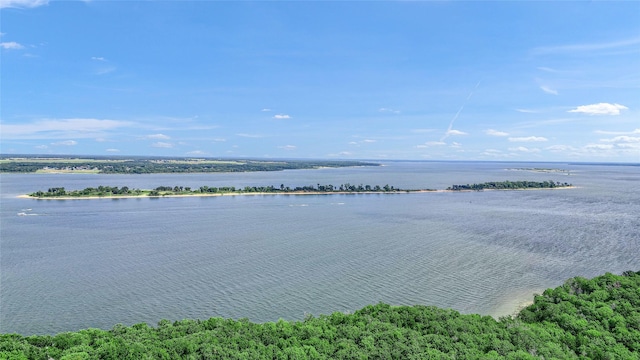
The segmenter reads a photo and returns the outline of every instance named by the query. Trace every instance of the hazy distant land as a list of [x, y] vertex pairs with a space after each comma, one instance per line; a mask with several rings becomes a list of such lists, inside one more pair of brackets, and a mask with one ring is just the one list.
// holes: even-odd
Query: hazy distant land
[[207, 173], [230, 172], [272, 171], [303, 169], [334, 168], [360, 166], [379, 166], [380, 164], [362, 161], [332, 160], [271, 160], [237, 159], [191, 158], [124, 157], [65, 157], [27, 156], [0, 156], [0, 172], [5, 173], [84, 173], [107, 174], [140, 174], [163, 173]]

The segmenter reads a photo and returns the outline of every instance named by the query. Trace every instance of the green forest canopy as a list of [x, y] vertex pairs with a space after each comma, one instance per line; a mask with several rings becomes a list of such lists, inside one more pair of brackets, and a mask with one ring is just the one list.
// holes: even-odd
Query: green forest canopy
[[0, 334], [0, 359], [310, 359], [640, 359], [640, 272], [627, 271], [621, 275], [606, 274], [590, 280], [580, 277], [569, 279], [564, 285], [535, 296], [533, 304], [525, 308], [516, 317], [503, 317], [499, 321], [489, 316], [465, 315], [453, 310], [421, 305], [411, 306], [370, 305], [351, 314], [337, 312], [317, 317], [309, 316], [303, 321], [285, 321], [254, 323], [246, 319], [235, 320], [218, 318], [203, 320], [160, 321], [155, 328], [143, 323], [130, 326], [117, 325], [111, 330], [90, 329], [54, 335], [23, 336], [16, 334]]

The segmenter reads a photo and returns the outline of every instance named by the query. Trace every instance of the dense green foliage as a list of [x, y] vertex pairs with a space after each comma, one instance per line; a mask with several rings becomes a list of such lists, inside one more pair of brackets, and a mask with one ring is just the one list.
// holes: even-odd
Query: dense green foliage
[[375, 166], [380, 164], [357, 161], [340, 161], [320, 160], [316, 161], [298, 160], [276, 161], [252, 160], [238, 160], [175, 158], [145, 158], [141, 157], [121, 158], [93, 158], [89, 159], [63, 158], [50, 159], [33, 157], [29, 158], [9, 158], [3, 157], [0, 162], [0, 172], [25, 173], [32, 173], [38, 171], [93, 171], [106, 174], [138, 174], [161, 173], [199, 173], [222, 172], [273, 171], [296, 169], [312, 169], [326, 167]]
[[547, 189], [573, 186], [570, 184], [551, 181], [536, 182], [534, 181], [506, 181], [498, 182], [488, 182], [469, 185], [470, 184], [462, 185], [453, 185], [446, 189], [455, 191], [472, 190], [478, 191], [487, 189], [488, 190], [505, 190], [528, 189]]
[[388, 185], [383, 186], [359, 185], [352, 185], [348, 183], [337, 186], [331, 185], [313, 185], [293, 187], [286, 186], [282, 183], [279, 187], [271, 186], [250, 187], [238, 188], [231, 186], [216, 187], [202, 186], [194, 190], [190, 187], [176, 186], [160, 186], [150, 190], [131, 189], [126, 186], [122, 187], [100, 186], [96, 188], [91, 187], [80, 190], [67, 191], [64, 187], [58, 187], [50, 188], [46, 191], [38, 191], [28, 195], [39, 198], [72, 197], [85, 197], [144, 196], [191, 195], [206, 194], [239, 194], [264, 193], [268, 194], [289, 193], [356, 193], [367, 192], [386, 193], [420, 191], [418, 190], [404, 190]]
[[157, 327], [139, 324], [128, 327], [117, 324], [111, 331], [90, 329], [49, 336], [23, 336], [15, 334], [0, 335], [0, 359], [292, 359], [640, 359], [640, 272], [629, 271], [620, 276], [608, 273], [590, 280], [578, 277], [568, 280], [563, 286], [548, 290], [534, 299], [534, 304], [526, 308], [516, 317], [506, 317], [497, 321], [489, 316], [463, 315], [455, 311], [425, 306], [405, 306], [393, 307], [382, 303], [366, 307], [351, 314], [336, 313], [314, 317], [310, 316], [299, 322], [280, 321], [257, 324], [244, 319], [238, 320], [215, 318], [204, 320], [160, 321]]

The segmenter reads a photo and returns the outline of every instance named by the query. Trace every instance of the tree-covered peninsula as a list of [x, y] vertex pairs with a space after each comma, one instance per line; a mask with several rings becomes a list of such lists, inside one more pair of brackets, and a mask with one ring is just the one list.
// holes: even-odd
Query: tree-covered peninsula
[[285, 321], [254, 323], [246, 319], [235, 320], [219, 318], [200, 320], [161, 321], [154, 327], [142, 323], [131, 326], [116, 325], [112, 330], [89, 329], [54, 335], [23, 336], [16, 334], [0, 334], [0, 359], [53, 359], [60, 360], [83, 359], [514, 359], [640, 359], [640, 272], [627, 271], [621, 275], [606, 274], [592, 279], [578, 277], [570, 279], [560, 286], [535, 296], [533, 304], [523, 309], [518, 315], [499, 319], [474, 314], [464, 315], [456, 311], [429, 306], [392, 306], [381, 303], [365, 307], [350, 314], [337, 312], [330, 315], [309, 316], [303, 321]]
[[[107, 186], [89, 187], [82, 190], [67, 190], [63, 187], [53, 187], [45, 191], [41, 190], [28, 195], [29, 197], [41, 199], [49, 198], [58, 199], [79, 198], [134, 197], [148, 196], [152, 197], [171, 196], [197, 196], [220, 195], [281, 194], [310, 195], [315, 194], [388, 193], [401, 193], [432, 192], [439, 191], [434, 189], [404, 189], [388, 185], [357, 185], [346, 183], [338, 185], [313, 185], [290, 187], [283, 184], [276, 186], [247, 186], [243, 187], [227, 186], [203, 186], [196, 188], [181, 186], [160, 186], [153, 189], [132, 189], [128, 187]], [[486, 189], [495, 190], [540, 189], [547, 189], [571, 187], [571, 184], [548, 181], [541, 182], [523, 181], [505, 181], [503, 182], [491, 182], [469, 185], [453, 185], [442, 191], [478, 191]]]
[[206, 173], [229, 172], [274, 171], [300, 169], [309, 169], [363, 166], [379, 166], [380, 164], [360, 161], [322, 160], [272, 160], [238, 159], [190, 158], [162, 158], [140, 157], [94, 157], [88, 158], [66, 157], [52, 157], [30, 156], [16, 157], [0, 156], [0, 172], [9, 173], [88, 173], [111, 174], [140, 174], [163, 173]]
[[217, 187], [202, 186], [198, 188], [179, 186], [160, 186], [150, 190], [132, 189], [126, 186], [121, 187], [113, 186], [99, 186], [95, 188], [91, 187], [80, 190], [67, 191], [64, 187], [56, 187], [50, 188], [46, 191], [39, 191], [29, 194], [30, 197], [39, 198], [76, 198], [99, 197], [126, 197], [149, 196], [153, 197], [166, 196], [240, 195], [249, 194], [334, 194], [357, 193], [393, 193], [425, 191], [431, 190], [408, 190], [386, 185], [354, 185], [348, 183], [337, 186], [331, 185], [312, 185], [292, 187], [283, 185], [277, 186], [247, 186], [243, 187], [227, 186]]

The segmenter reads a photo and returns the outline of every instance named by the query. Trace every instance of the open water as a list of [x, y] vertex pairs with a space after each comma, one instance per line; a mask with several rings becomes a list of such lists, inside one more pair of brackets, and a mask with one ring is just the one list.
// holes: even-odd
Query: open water
[[[213, 317], [246, 318], [258, 322], [302, 319], [307, 315], [329, 314], [335, 311], [351, 312], [368, 304], [384, 302], [396, 305], [424, 304], [495, 316], [507, 315], [545, 289], [558, 286], [572, 276], [593, 277], [607, 272], [640, 271], [640, 166], [573, 165], [560, 163], [384, 162], [385, 166], [253, 173], [117, 175], [42, 174], [1, 174], [0, 271], [0, 333], [49, 334], [92, 327], [110, 329], [116, 324], [155, 323], [162, 319], [205, 318]], [[62, 186], [69, 190], [103, 185], [153, 189], [158, 186], [292, 186], [351, 183], [412, 188], [445, 188], [450, 185], [505, 180], [550, 180], [573, 183], [577, 189], [529, 191], [495, 191], [451, 193], [316, 195], [295, 196], [287, 195], [79, 200], [64, 201], [20, 199], [16, 195]], [[569, 170], [569, 174], [507, 170], [515, 168], [552, 168]]]

